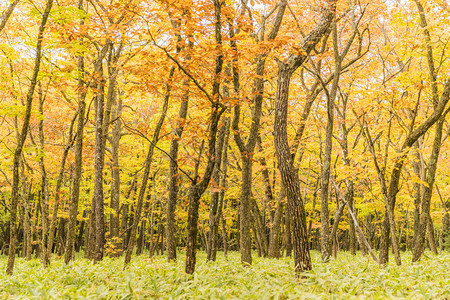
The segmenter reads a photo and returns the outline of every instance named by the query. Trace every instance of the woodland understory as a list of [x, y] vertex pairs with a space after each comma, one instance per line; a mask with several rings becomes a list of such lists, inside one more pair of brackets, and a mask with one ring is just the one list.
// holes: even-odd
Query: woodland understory
[[[355, 271], [350, 276], [362, 276], [364, 261], [376, 276], [367, 280], [375, 284], [380, 272], [403, 275], [415, 282], [435, 276], [413, 277], [418, 268], [448, 266], [450, 245], [450, 162], [448, 113], [450, 109], [450, 5], [447, 0], [317, 0], [144, 0], [13, 0], [0, 2], [0, 256], [0, 265], [6, 269], [4, 294], [13, 293], [15, 281], [30, 266], [43, 265], [39, 272], [68, 272], [65, 264], [77, 268], [111, 268], [115, 271], [155, 267], [166, 275], [182, 265], [186, 274], [212, 274], [208, 268], [235, 268], [222, 271], [228, 275], [243, 272], [250, 288], [254, 282], [250, 270], [264, 279], [296, 277], [317, 286], [303, 291], [314, 294], [324, 271], [341, 263], [355, 263]], [[379, 297], [428, 295], [448, 298], [448, 279], [436, 273], [436, 294], [417, 286], [402, 293], [403, 284], [367, 296]], [[347, 276], [339, 289], [350, 295], [365, 295]], [[292, 295], [300, 291], [290, 286], [287, 292], [271, 293], [268, 297]], [[327, 283], [329, 294], [335, 283]]]

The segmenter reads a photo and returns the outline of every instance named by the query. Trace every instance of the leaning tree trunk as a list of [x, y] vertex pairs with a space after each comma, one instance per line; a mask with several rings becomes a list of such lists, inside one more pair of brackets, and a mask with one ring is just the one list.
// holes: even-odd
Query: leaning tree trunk
[[23, 147], [27, 136], [30, 122], [33, 97], [34, 91], [37, 83], [37, 79], [39, 72], [41, 60], [43, 36], [46, 24], [53, 4], [53, 0], [47, 0], [45, 9], [42, 18], [38, 33], [36, 48], [36, 53], [34, 65], [29, 87], [26, 98], [26, 106], [23, 123], [16, 148], [14, 152], [13, 167], [13, 179], [11, 200], [10, 213], [10, 236], [9, 253], [6, 273], [10, 275], [13, 273], [15, 259], [17, 236], [16, 228], [17, 216], [17, 209], [19, 198], [19, 183], [20, 179], [19, 174], [19, 164], [22, 154]]
[[171, 91], [171, 87], [170, 83], [175, 71], [175, 67], [171, 67], [169, 74], [168, 82], [166, 85], [166, 93], [164, 99], [162, 111], [154, 132], [152, 139], [149, 146], [145, 163], [145, 167], [142, 179], [141, 186], [136, 206], [135, 214], [131, 230], [125, 257], [125, 266], [131, 261], [131, 257], [136, 241], [136, 237], [138, 225], [141, 220], [142, 209], [144, 202], [145, 195], [151, 167], [153, 159], [153, 155], [155, 147], [158, 142], [160, 137], [160, 133], [166, 117], [169, 101]]
[[[442, 143], [442, 132], [446, 114], [443, 114], [436, 125], [434, 141], [432, 151], [427, 165], [428, 169], [426, 180], [427, 184], [425, 186], [421, 204], [420, 223], [417, 234], [415, 237], [413, 257], [412, 258], [412, 262], [419, 261], [424, 251], [425, 237], [428, 233], [429, 238], [433, 238], [433, 234], [432, 230], [426, 230], [430, 228], [429, 222], [431, 222], [430, 213], [430, 209], [432, 192], [434, 187], [435, 177], [440, 150]], [[433, 239], [429, 246], [435, 253], [437, 250]], [[434, 249], [432, 248], [434, 243]]]
[[306, 225], [306, 215], [303, 201], [301, 195], [298, 174], [294, 168], [287, 135], [287, 119], [288, 103], [289, 85], [291, 77], [291, 72], [288, 65], [280, 62], [279, 64], [277, 88], [276, 94], [275, 121], [274, 126], [276, 154], [278, 159], [278, 164], [283, 184], [286, 189], [288, 211], [290, 215], [293, 237], [295, 272], [301, 272], [312, 268], [309, 250], [309, 244]]
[[11, 2], [7, 9], [3, 12], [0, 18], [1, 22], [0, 23], [0, 34], [6, 25], [8, 20], [12, 14], [16, 6], [19, 2], [21, 0], [15, 0]]
[[295, 271], [298, 273], [312, 268], [306, 224], [306, 215], [303, 201], [301, 195], [298, 174], [294, 168], [293, 161], [288, 141], [287, 129], [287, 125], [289, 89], [290, 81], [293, 74], [304, 62], [308, 54], [322, 38], [326, 33], [334, 18], [335, 12], [335, 1], [328, 1], [328, 7], [323, 9], [321, 17], [314, 29], [304, 38], [301, 44], [304, 53], [296, 55], [291, 55], [284, 61], [278, 61], [278, 72], [277, 87], [275, 97], [275, 116], [274, 129], [276, 154], [283, 184], [285, 185], [287, 198], [287, 209], [290, 215], [293, 235], [294, 257]]
[[69, 131], [69, 136], [67, 144], [64, 149], [61, 161], [58, 175], [55, 190], [55, 195], [54, 204], [51, 221], [49, 227], [49, 231], [47, 247], [47, 255], [50, 259], [54, 242], [55, 231], [57, 223], [57, 216], [60, 203], [60, 198], [61, 188], [64, 176], [65, 166], [69, 152], [72, 147], [75, 140], [73, 137], [74, 124], [78, 115], [78, 111], [72, 119]]

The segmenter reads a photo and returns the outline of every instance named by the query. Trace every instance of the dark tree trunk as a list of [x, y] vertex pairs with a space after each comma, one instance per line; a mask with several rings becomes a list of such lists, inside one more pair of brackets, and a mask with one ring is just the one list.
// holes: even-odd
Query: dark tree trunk
[[[220, 88], [220, 75], [222, 71], [223, 61], [223, 54], [219, 49], [216, 58], [215, 72], [212, 87], [212, 96], [206, 95], [212, 104], [211, 113], [209, 120], [208, 145], [208, 158], [206, 168], [201, 181], [197, 183], [198, 177], [196, 174], [189, 189], [189, 205], [187, 231], [187, 242], [185, 272], [191, 274], [195, 271], [198, 225], [198, 213], [200, 198], [208, 186], [216, 163], [215, 151], [216, 147], [216, 135], [218, 131], [218, 126], [220, 118], [226, 109], [218, 100]], [[214, 0], [215, 18], [215, 41], [219, 48], [222, 43], [222, 35], [221, 10], [223, 3], [218, 0]]]
[[84, 219], [87, 215], [86, 211], [87, 210], [83, 211], [83, 216], [82, 214], [83, 219], [80, 223], [79, 221], [79, 231], [77, 239], [75, 245], [75, 251], [78, 252], [79, 252], [83, 244], [83, 236], [86, 225], [86, 221]]
[[[45, 154], [44, 139], [44, 121], [42, 118], [38, 123], [39, 146], [40, 152], [39, 163], [41, 174], [41, 189], [40, 193], [41, 197], [42, 221], [42, 229], [40, 242], [41, 256], [41, 260], [46, 268], [50, 263], [50, 259], [49, 252], [47, 248], [48, 244], [49, 224], [49, 198], [48, 185], [47, 172], [45, 167], [44, 158]], [[43, 94], [41, 82], [40, 81], [38, 85], [39, 101], [39, 111], [43, 117], [44, 114], [43, 107], [44, 106], [45, 98]]]
[[[253, 155], [258, 138], [262, 111], [264, 87], [264, 74], [265, 64], [268, 53], [266, 52], [258, 55], [256, 61], [255, 77], [252, 89], [254, 106], [252, 110], [252, 121], [246, 144], [242, 137], [239, 129], [240, 105], [235, 106], [235, 110], [233, 122], [234, 137], [241, 154], [242, 166], [242, 177], [240, 203], [240, 242], [241, 260], [242, 264], [247, 265], [252, 264], [251, 249], [251, 236], [250, 232], [251, 224], [252, 171], [253, 163]], [[262, 30], [261, 39], [270, 41], [275, 39], [281, 25], [287, 2], [282, 0], [279, 4], [273, 27], [267, 37], [263, 34], [265, 30]], [[238, 96], [240, 90], [239, 77], [237, 65], [237, 57], [235, 57], [233, 67], [233, 80], [235, 92]], [[237, 46], [234, 38], [234, 29], [230, 28], [231, 47], [237, 52]], [[262, 26], [265, 27], [265, 19], [263, 19]], [[254, 216], [255, 220], [260, 216]], [[264, 237], [259, 233], [260, 237]]]
[[[82, 53], [78, 57], [78, 70], [79, 74], [78, 83], [78, 119], [76, 135], [75, 150], [75, 154], [74, 175], [72, 185], [71, 197], [69, 209], [69, 216], [68, 231], [67, 244], [65, 256], [65, 263], [68, 264], [73, 257], [75, 238], [76, 221], [78, 213], [78, 207], [80, 191], [80, 187], [82, 170], [82, 162], [83, 140], [85, 120], [85, 113], [86, 105], [85, 100], [87, 91], [86, 91], [84, 79], [84, 57]], [[83, 0], [79, 0], [78, 5], [78, 9], [83, 10]], [[80, 22], [82, 26], [84, 23], [83, 18]]]
[[170, 150], [169, 154], [171, 158], [169, 164], [169, 188], [168, 186], [169, 193], [167, 202], [166, 231], [166, 235], [167, 257], [169, 262], [176, 259], [176, 241], [175, 234], [176, 230], [175, 219], [175, 213], [180, 181], [180, 176], [178, 172], [178, 155], [179, 141], [181, 138], [184, 128], [185, 120], [187, 116], [189, 99], [189, 84], [187, 80], [184, 83], [185, 90], [179, 110], [179, 122], [176, 129], [174, 131], [174, 136], [171, 141]]
[[446, 113], [444, 113], [438, 121], [436, 125], [434, 141], [432, 151], [427, 165], [426, 184], [424, 187], [424, 191], [421, 203], [421, 207], [420, 220], [417, 235], [415, 235], [414, 250], [412, 260], [414, 262], [420, 260], [424, 250], [425, 236], [428, 235], [430, 247], [433, 252], [437, 255], [437, 250], [434, 238], [434, 232], [430, 215], [430, 211], [431, 199], [434, 186], [435, 178], [440, 150], [442, 143], [442, 136], [443, 126], [445, 121]]
[[121, 246], [119, 232], [120, 234], [120, 216], [119, 212], [120, 208], [120, 184], [121, 186], [120, 177], [119, 152], [120, 141], [122, 134], [122, 123], [120, 118], [122, 113], [122, 100], [118, 92], [116, 94], [115, 108], [112, 116], [113, 124], [111, 138], [110, 137], [112, 165], [111, 163], [111, 175], [112, 179], [111, 184], [111, 198], [110, 205], [112, 212], [110, 215], [110, 241], [114, 247], [115, 251], [114, 256], [120, 255], [121, 250]]
[[[216, 156], [217, 160], [212, 176], [214, 183], [216, 186], [211, 193], [211, 200], [209, 216], [209, 230], [207, 240], [208, 249], [207, 258], [209, 260], [215, 261], [218, 245], [218, 234], [221, 215], [225, 188], [226, 187], [221, 184], [227, 181], [221, 180], [221, 178], [226, 177], [227, 160], [226, 155], [228, 144], [229, 129], [230, 123], [228, 118], [223, 121], [218, 134], [218, 139], [216, 147]], [[223, 166], [221, 165], [223, 160]]]
[[[274, 124], [275, 146], [282, 181], [286, 189], [287, 201], [287, 210], [290, 215], [292, 223], [293, 242], [294, 252], [294, 263], [296, 272], [299, 273], [312, 268], [309, 250], [309, 244], [306, 225], [306, 215], [303, 201], [301, 197], [298, 174], [294, 167], [291, 152], [288, 141], [287, 128], [287, 119], [289, 90], [289, 86], [292, 75], [303, 63], [307, 55], [326, 33], [334, 18], [335, 12], [335, 1], [329, 1], [327, 8], [323, 10], [320, 20], [315, 27], [303, 40], [300, 47], [304, 50], [304, 53], [296, 55], [291, 55], [283, 62], [278, 60], [278, 73], [277, 86], [275, 98], [275, 120]], [[282, 1], [282, 5], [286, 5], [286, 1]]]
[[53, 4], [53, 0], [48, 0], [42, 17], [38, 33], [34, 66], [26, 99], [26, 107], [21, 131], [19, 136], [17, 145], [14, 151], [13, 168], [13, 176], [11, 200], [10, 211], [10, 234], [9, 253], [6, 273], [10, 275], [13, 273], [15, 259], [17, 238], [16, 224], [17, 220], [17, 209], [19, 198], [19, 183], [20, 179], [19, 174], [19, 164], [22, 154], [23, 148], [28, 132], [31, 114], [32, 104], [34, 91], [37, 83], [37, 79], [39, 72], [41, 60], [43, 35], [48, 18]]

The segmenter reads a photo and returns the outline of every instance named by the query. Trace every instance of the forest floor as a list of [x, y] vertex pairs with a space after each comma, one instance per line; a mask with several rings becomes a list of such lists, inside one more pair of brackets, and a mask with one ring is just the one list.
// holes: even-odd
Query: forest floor
[[123, 271], [123, 258], [106, 258], [96, 265], [81, 257], [67, 267], [62, 258], [54, 257], [51, 266], [45, 269], [37, 258], [27, 262], [24, 258], [17, 259], [13, 276], [7, 276], [5, 272], [7, 257], [0, 255], [0, 299], [151, 299], [155, 298], [188, 299], [303, 299], [387, 299], [450, 299], [450, 252], [445, 252], [436, 257], [427, 252], [419, 264], [411, 264], [411, 253], [403, 253], [403, 266], [397, 267], [392, 261], [385, 267], [381, 267], [368, 257], [364, 257], [359, 254], [355, 257], [346, 252], [339, 253], [338, 258], [326, 264], [320, 262], [320, 254], [312, 251], [313, 270], [300, 279], [295, 277], [292, 259], [284, 258], [278, 260], [254, 257], [254, 264], [250, 267], [245, 268], [240, 265], [239, 253], [231, 252], [227, 261], [220, 251], [217, 262], [206, 262], [206, 253], [198, 253], [196, 273], [192, 276], [184, 274], [184, 253], [180, 253], [176, 263], [167, 263], [165, 255], [149, 259], [144, 255], [134, 256], [128, 269]]

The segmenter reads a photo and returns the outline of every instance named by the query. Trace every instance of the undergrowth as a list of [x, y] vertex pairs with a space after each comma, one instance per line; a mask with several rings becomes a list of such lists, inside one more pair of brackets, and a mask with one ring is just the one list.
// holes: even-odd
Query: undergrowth
[[312, 251], [313, 271], [304, 274], [303, 278], [297, 278], [293, 272], [293, 263], [291, 258], [273, 259], [255, 258], [252, 267], [241, 267], [239, 253], [230, 253], [227, 261], [220, 252], [216, 262], [206, 262], [205, 253], [198, 253], [196, 273], [191, 276], [184, 274], [184, 255], [180, 254], [177, 263], [167, 263], [164, 255], [149, 259], [145, 256], [135, 256], [127, 269], [123, 271], [123, 258], [105, 258], [102, 262], [95, 264], [83, 258], [78, 258], [67, 267], [61, 258], [54, 258], [49, 268], [44, 268], [38, 259], [27, 261], [22, 258], [17, 259], [13, 276], [5, 275], [7, 257], [0, 256], [0, 298], [5, 299], [151, 299], [155, 298], [172, 299], [318, 299], [393, 299], [397, 298], [420, 299], [450, 299], [450, 253], [443, 253], [438, 256], [427, 254], [418, 264], [411, 264], [411, 254], [403, 253], [403, 266], [397, 267], [392, 262], [385, 267], [381, 267], [370, 259], [361, 255], [353, 256], [348, 253], [340, 253], [337, 259], [325, 264], [320, 262], [320, 254]]

